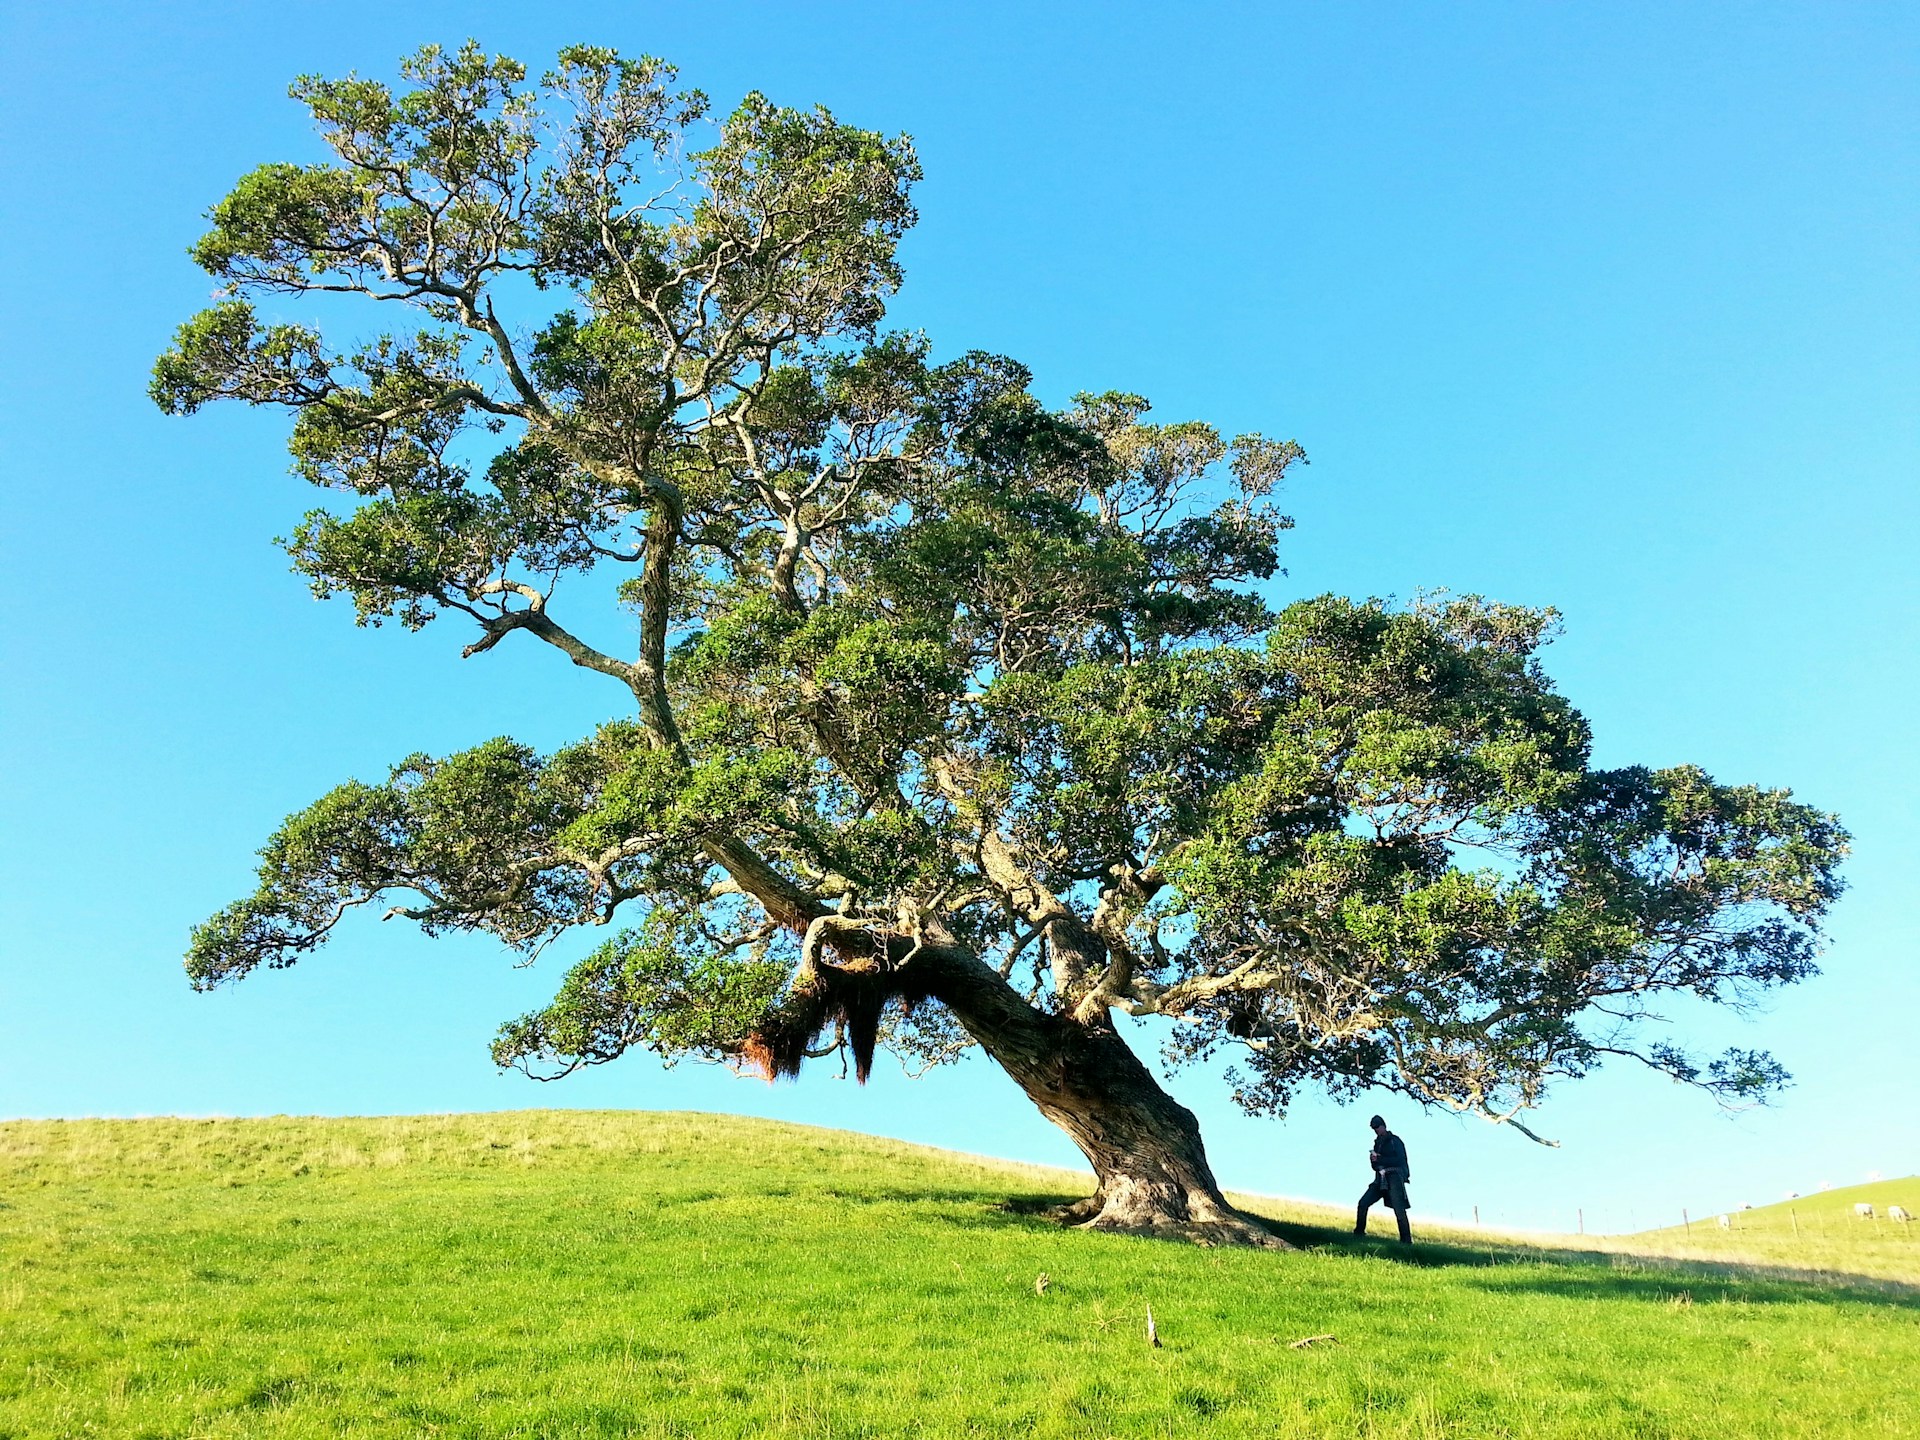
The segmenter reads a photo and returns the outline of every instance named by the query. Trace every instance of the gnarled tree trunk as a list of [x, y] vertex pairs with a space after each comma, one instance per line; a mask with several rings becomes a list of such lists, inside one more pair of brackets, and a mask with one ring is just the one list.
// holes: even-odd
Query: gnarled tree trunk
[[1084, 1024], [1035, 1009], [975, 956], [950, 950], [928, 959], [934, 972], [927, 991], [942, 1002], [1049, 1119], [1065, 1131], [1087, 1157], [1098, 1181], [1095, 1194], [1058, 1212], [1060, 1219], [1093, 1229], [1176, 1235], [1207, 1242], [1289, 1248], [1259, 1222], [1236, 1211], [1224, 1198], [1210, 1169], [1195, 1116], [1166, 1092], [1126, 1043], [1106, 1023]]

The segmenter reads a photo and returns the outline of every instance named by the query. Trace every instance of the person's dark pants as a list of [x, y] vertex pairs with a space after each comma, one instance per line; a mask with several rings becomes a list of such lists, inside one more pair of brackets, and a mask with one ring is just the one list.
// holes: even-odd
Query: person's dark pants
[[1411, 1235], [1404, 1173], [1395, 1168], [1377, 1173], [1374, 1181], [1360, 1198], [1357, 1208], [1355, 1235], [1366, 1234], [1368, 1210], [1375, 1203], [1383, 1200], [1393, 1212], [1397, 1222], [1400, 1242], [1410, 1243]]

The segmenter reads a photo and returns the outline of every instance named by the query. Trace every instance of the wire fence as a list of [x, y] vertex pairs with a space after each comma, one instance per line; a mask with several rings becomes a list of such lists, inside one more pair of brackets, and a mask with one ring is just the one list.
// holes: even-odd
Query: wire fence
[[1538, 1211], [1522, 1214], [1505, 1212], [1499, 1207], [1472, 1205], [1468, 1216], [1430, 1214], [1428, 1223], [1493, 1232], [1567, 1235], [1577, 1237], [1625, 1236], [1672, 1230], [1683, 1237], [1706, 1239], [1742, 1232], [1813, 1241], [1873, 1235], [1920, 1244], [1920, 1184], [1915, 1184], [1912, 1202], [1860, 1202], [1866, 1210], [1819, 1203], [1819, 1194], [1799, 1198], [1803, 1204], [1788, 1203], [1699, 1212], [1683, 1206], [1667, 1213], [1636, 1208], [1587, 1207], [1578, 1203], [1567, 1210], [1543, 1216]]

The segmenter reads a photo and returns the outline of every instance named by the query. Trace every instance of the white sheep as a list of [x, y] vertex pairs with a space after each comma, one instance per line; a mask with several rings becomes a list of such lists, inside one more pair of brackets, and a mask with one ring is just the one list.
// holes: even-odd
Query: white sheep
[[1718, 1217], [1718, 1224], [1721, 1229], [1731, 1229], [1731, 1221], [1728, 1215], [1723, 1214]]
[[1874, 1206], [1867, 1202], [1858, 1202], [1853, 1206], [1855, 1217], [1872, 1220], [1875, 1216]]
[[1887, 1207], [1887, 1218], [1893, 1221], [1903, 1223], [1909, 1222], [1912, 1218], [1909, 1212], [1900, 1205], [1892, 1204]]

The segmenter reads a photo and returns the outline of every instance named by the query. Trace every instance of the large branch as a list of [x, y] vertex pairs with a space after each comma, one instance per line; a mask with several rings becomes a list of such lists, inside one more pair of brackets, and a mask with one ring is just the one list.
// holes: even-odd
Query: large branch
[[827, 912], [827, 906], [821, 899], [781, 874], [750, 845], [730, 834], [718, 832], [702, 836], [702, 849], [725, 870], [740, 890], [753, 897], [772, 918], [787, 928], [803, 933], [812, 922]]
[[509, 336], [497, 317], [490, 297], [480, 297], [484, 310], [463, 297], [463, 309], [469, 326], [487, 335], [492, 342], [510, 381], [529, 413], [528, 418], [538, 424], [544, 433], [553, 434], [557, 428], [546, 400], [525, 372]]
[[488, 651], [515, 630], [526, 630], [567, 655], [574, 664], [619, 679], [644, 702], [644, 675], [633, 665], [599, 651], [552, 620], [545, 611], [545, 597], [530, 587], [510, 581], [494, 580], [474, 587], [470, 593], [477, 596], [506, 593], [518, 594], [530, 602], [527, 609], [510, 611], [484, 621], [482, 638], [462, 649], [462, 659]]
[[1089, 924], [1035, 877], [970, 794], [950, 758], [935, 759], [929, 768], [943, 796], [975, 830], [974, 857], [984, 877], [1014, 913], [1047, 935], [1056, 992], [1062, 1005], [1070, 1005], [1084, 991], [1090, 971], [1102, 967], [1108, 953], [1105, 943]]
[[671, 620], [672, 555], [681, 535], [681, 508], [678, 494], [664, 489], [656, 495], [645, 533], [645, 552], [641, 577], [641, 632], [638, 663], [633, 667], [640, 680], [635, 688], [640, 702], [642, 721], [655, 744], [685, 757], [685, 748], [666, 689], [666, 649]]
[[1261, 957], [1257, 956], [1222, 974], [1195, 976], [1164, 987], [1130, 975], [1117, 993], [1116, 1002], [1134, 1014], [1155, 1014], [1172, 1017], [1184, 1015], [1196, 1005], [1230, 992], [1252, 992], [1267, 989], [1284, 978], [1280, 971], [1262, 967]]

